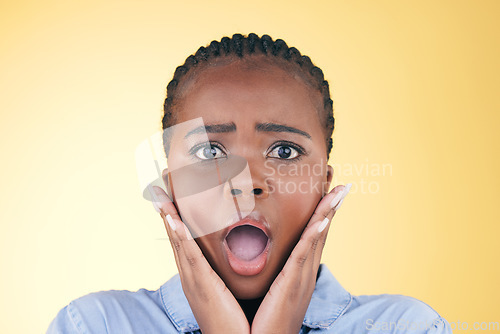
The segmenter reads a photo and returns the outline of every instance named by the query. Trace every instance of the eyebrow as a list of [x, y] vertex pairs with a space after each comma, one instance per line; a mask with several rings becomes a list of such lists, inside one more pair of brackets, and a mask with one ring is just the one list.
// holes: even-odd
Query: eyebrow
[[[255, 126], [255, 130], [259, 132], [286, 132], [298, 134], [310, 139], [311, 135], [306, 132], [296, 128], [290, 126], [274, 123], [259, 123]], [[232, 121], [231, 123], [215, 124], [209, 125], [199, 126], [188, 132], [184, 137], [185, 138], [191, 135], [199, 133], [219, 133], [236, 132], [236, 126]]]
[[231, 123], [218, 124], [199, 126], [188, 132], [184, 137], [185, 138], [186, 138], [191, 135], [198, 133], [219, 133], [232, 132], [236, 131], [236, 126], [233, 122]]
[[306, 132], [293, 127], [275, 123], [259, 123], [255, 126], [256, 131], [269, 132], [286, 132], [295, 133], [303, 136], [309, 139], [312, 137]]

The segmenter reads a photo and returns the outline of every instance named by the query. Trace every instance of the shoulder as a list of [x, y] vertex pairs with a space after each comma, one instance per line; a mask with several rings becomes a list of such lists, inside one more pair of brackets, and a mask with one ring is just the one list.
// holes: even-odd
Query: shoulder
[[450, 326], [433, 308], [418, 299], [402, 295], [388, 294], [354, 296], [347, 292], [333, 276], [325, 265], [321, 265], [315, 291], [308, 310], [304, 324], [317, 332], [334, 333], [362, 333], [379, 334], [400, 333], [423, 334], [452, 334]]
[[407, 296], [394, 294], [382, 294], [378, 295], [367, 295], [353, 296], [353, 307], [360, 307], [368, 309], [376, 314], [383, 315], [381, 314], [401, 315], [406, 314], [421, 317], [435, 317], [439, 314], [427, 304], [415, 298]]
[[367, 295], [353, 296], [351, 304], [344, 315], [345, 320], [356, 320], [357, 324], [362, 326], [364, 331], [374, 333], [451, 333], [451, 329], [448, 324], [435, 310], [425, 303], [415, 298], [403, 295], [387, 294], [379, 295]]
[[58, 333], [134, 333], [142, 332], [156, 333], [153, 329], [157, 328], [159, 333], [160, 328], [174, 328], [166, 315], [162, 305], [159, 290], [153, 291], [142, 289], [134, 292], [126, 290], [113, 290], [94, 292], [83, 296], [72, 301], [62, 309], [58, 313], [49, 326], [47, 334]]

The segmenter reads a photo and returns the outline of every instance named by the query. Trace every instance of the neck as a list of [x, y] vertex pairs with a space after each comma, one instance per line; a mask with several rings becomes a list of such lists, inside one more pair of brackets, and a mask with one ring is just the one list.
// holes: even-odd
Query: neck
[[252, 324], [254, 318], [257, 311], [260, 306], [261, 302], [263, 301], [264, 297], [258, 297], [260, 298], [252, 299], [237, 299], [237, 300], [245, 314], [250, 325]]

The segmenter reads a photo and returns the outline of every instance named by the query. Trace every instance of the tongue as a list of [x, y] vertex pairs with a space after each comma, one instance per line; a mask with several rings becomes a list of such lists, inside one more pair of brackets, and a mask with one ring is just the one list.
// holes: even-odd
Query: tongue
[[229, 248], [236, 257], [244, 261], [249, 261], [255, 258], [263, 252], [266, 246], [268, 239], [264, 232], [258, 228], [248, 225], [243, 225], [235, 228], [229, 233], [226, 239]]

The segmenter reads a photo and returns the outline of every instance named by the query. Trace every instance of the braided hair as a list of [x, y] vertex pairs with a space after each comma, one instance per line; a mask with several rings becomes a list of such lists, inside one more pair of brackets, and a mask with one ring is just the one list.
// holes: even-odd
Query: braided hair
[[[323, 110], [320, 117], [322, 122], [325, 126], [326, 152], [328, 158], [333, 145], [331, 137], [334, 129], [333, 102], [330, 96], [329, 84], [324, 78], [322, 70], [313, 64], [309, 57], [300, 53], [295, 47], [290, 47], [281, 39], [273, 40], [270, 36], [266, 35], [259, 36], [251, 32], [247, 37], [236, 33], [230, 38], [225, 36], [219, 41], [212, 41], [208, 46], [199, 48], [194, 55], [190, 55], [185, 61], [183, 65], [176, 67], [172, 80], [168, 83], [166, 91], [166, 98], [164, 102], [164, 114], [162, 120], [162, 129], [164, 130], [176, 123], [174, 110], [181, 97], [183, 85], [208, 65], [213, 64], [218, 60], [226, 59], [230, 61], [260, 54], [265, 56], [277, 66], [285, 66], [298, 74], [308, 84], [321, 93], [323, 100]], [[164, 145], [167, 156], [169, 147]], [[164, 144], [169, 140], [164, 137]]]

